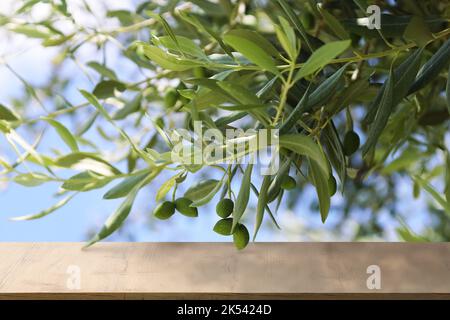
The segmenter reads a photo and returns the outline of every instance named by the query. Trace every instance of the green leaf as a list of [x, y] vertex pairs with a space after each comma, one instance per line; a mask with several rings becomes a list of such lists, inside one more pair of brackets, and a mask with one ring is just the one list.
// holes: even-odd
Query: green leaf
[[122, 198], [128, 195], [131, 191], [135, 185], [139, 184], [150, 174], [150, 170], [143, 170], [142, 172], [126, 178], [121, 182], [106, 192], [103, 197], [105, 199], [115, 199]]
[[350, 40], [339, 41], [331, 42], [327, 43], [312, 53], [312, 54], [306, 62], [300, 69], [295, 76], [294, 81], [295, 82], [318, 71], [328, 64], [336, 57], [343, 53], [350, 46], [351, 42]]
[[76, 132], [76, 135], [81, 137], [81, 136], [89, 130], [92, 126], [97, 118], [99, 114], [98, 112], [95, 112], [88, 118], [84, 124], [80, 126]]
[[186, 11], [183, 11], [179, 10], [178, 13], [180, 18], [184, 21], [195, 27], [197, 31], [204, 33], [208, 35], [217, 42], [222, 49], [228, 56], [232, 58], [233, 56], [231, 52], [227, 46], [226, 46], [222, 40], [219, 35], [210, 28], [200, 22], [194, 15], [190, 14]]
[[307, 157], [316, 162], [318, 166], [326, 176], [329, 176], [330, 172], [329, 164], [322, 151], [320, 147], [315, 143], [313, 139], [307, 136], [300, 134], [289, 134], [280, 136], [279, 141], [281, 147], [288, 149], [296, 153]]
[[450, 67], [448, 73], [447, 77], [446, 92], [446, 96], [447, 108], [450, 115]]
[[87, 63], [87, 66], [94, 70], [102, 76], [106, 78], [108, 78], [112, 80], [118, 80], [116, 73], [111, 69], [95, 61], [90, 61], [92, 62]]
[[32, 172], [32, 173], [19, 174], [14, 177], [13, 181], [21, 185], [29, 187], [33, 187], [38, 186], [46, 182], [51, 181], [52, 181], [52, 178], [48, 176], [41, 173], [36, 172]]
[[289, 115], [287, 119], [283, 122], [279, 129], [280, 136], [287, 133], [295, 126], [302, 116], [304, 112], [308, 107], [310, 92], [310, 87], [309, 85], [306, 91], [294, 109]]
[[88, 247], [101, 240], [107, 237], [116, 231], [123, 223], [126, 219], [130, 213], [135, 200], [139, 190], [140, 190], [140, 185], [136, 185], [130, 192], [127, 197], [124, 201], [114, 213], [108, 217], [104, 224], [102, 228], [84, 247], [84, 248]]
[[445, 155], [445, 185], [444, 192], [445, 198], [448, 204], [450, 204], [450, 155], [448, 151], [447, 151]]
[[112, 178], [103, 176], [91, 171], [84, 171], [73, 176], [66, 180], [61, 187], [65, 190], [76, 191], [82, 191], [84, 192], [92, 190], [101, 188], [108, 184]]
[[262, 184], [260, 190], [257, 204], [256, 215], [255, 227], [253, 237], [253, 241], [255, 241], [258, 232], [262, 223], [264, 216], [265, 208], [268, 203], [268, 191], [272, 181], [270, 176], [264, 176]]
[[[397, 105], [403, 98], [410, 94], [410, 89], [411, 85], [415, 78], [420, 67], [422, 52], [423, 54], [423, 48], [416, 50], [396, 68], [393, 74], [395, 79], [398, 79], [394, 84], [393, 92], [394, 90], [395, 94], [393, 97], [393, 107]], [[387, 81], [386, 81], [380, 89], [373, 103], [371, 104], [370, 109], [363, 121], [364, 123], [368, 124], [372, 123], [377, 113], [380, 106], [381, 101], [386, 89]]]
[[427, 43], [433, 40], [433, 36], [430, 31], [423, 17], [417, 16], [413, 16], [405, 30], [404, 35], [405, 39], [410, 40], [414, 42], [421, 47], [426, 47]]
[[110, 116], [106, 110], [99, 102], [97, 98], [92, 94], [84, 90], [79, 90], [80, 92], [92, 106], [94, 106], [97, 110], [121, 135], [125, 139], [126, 139], [136, 153], [144, 159], [152, 163], [152, 161], [145, 152], [142, 151], [130, 137], [125, 131], [118, 126]]
[[418, 176], [414, 176], [411, 178], [433, 197], [436, 202], [443, 208], [447, 215], [450, 215], [450, 205], [441, 194], [437, 191], [424, 179]]
[[97, 84], [93, 91], [93, 94], [99, 99], [105, 99], [114, 96], [116, 90], [121, 92], [125, 90], [126, 86], [122, 83], [115, 80], [105, 80]]
[[235, 246], [238, 250], [242, 250], [243, 249], [248, 245], [250, 237], [249, 233], [246, 227], [242, 224], [238, 224], [235, 229], [234, 233], [233, 234], [233, 241], [235, 245]]
[[415, 92], [421, 89], [429, 83], [439, 75], [440, 71], [448, 66], [450, 59], [450, 39], [448, 39], [428, 61], [424, 65], [419, 72], [414, 82], [411, 86], [408, 93], [410, 94]]
[[321, 106], [329, 101], [338, 90], [341, 84], [341, 80], [349, 64], [347, 63], [329, 77], [324, 81], [311, 93], [307, 104], [307, 108], [302, 112], [306, 112], [317, 106]]
[[157, 14], [152, 12], [152, 11], [147, 10], [146, 12], [149, 16], [154, 18], [156, 19], [162, 24], [165, 31], [168, 35], [170, 39], [174, 42], [177, 48], [180, 49], [180, 44], [179, 46], [178, 40], [169, 24], [164, 18], [161, 14]]
[[239, 192], [237, 197], [233, 214], [233, 225], [232, 230], [234, 231], [239, 222], [243, 215], [247, 207], [249, 199], [250, 193], [251, 181], [251, 177], [253, 166], [253, 164], [248, 164], [243, 176]]
[[424, 242], [428, 242], [428, 240], [426, 238], [415, 234], [405, 226], [404, 226], [397, 228], [396, 231], [399, 237], [403, 240], [407, 242], [420, 242], [418, 243]]
[[324, 174], [323, 170], [318, 166], [316, 162], [308, 160], [310, 177], [314, 186], [315, 186], [318, 197], [321, 217], [323, 224], [327, 219], [330, 207], [330, 197], [331, 199], [330, 193], [328, 181], [329, 181], [329, 176]]
[[80, 170], [88, 170], [107, 176], [116, 175], [121, 173], [120, 171], [106, 161], [95, 154], [83, 152], [76, 152], [63, 156], [55, 160], [55, 164], [58, 166], [68, 168], [72, 168]]
[[225, 218], [227, 219], [222, 219], [217, 222], [213, 228], [213, 231], [219, 234], [224, 236], [228, 236], [232, 234], [232, 227], [233, 219], [231, 218]]
[[5, 106], [1, 104], [0, 105], [0, 120], [11, 121], [18, 121], [19, 119], [18, 115], [16, 115], [13, 111], [9, 109]]
[[127, 117], [127, 116], [140, 110], [142, 99], [142, 94], [138, 93], [133, 99], [129, 101], [119, 110], [113, 115], [113, 119], [116, 120], [121, 120]]
[[17, 25], [10, 30], [14, 32], [25, 35], [30, 38], [46, 39], [52, 35], [52, 33], [50, 33], [48, 29], [45, 29], [39, 26], [33, 25]]
[[40, 212], [36, 214], [33, 214], [22, 216], [11, 218], [11, 220], [16, 221], [33, 220], [41, 218], [46, 216], [54, 212], [62, 207], [68, 203], [76, 194], [73, 194], [69, 196], [65, 198], [64, 198], [51, 207]]
[[383, 130], [387, 124], [388, 120], [393, 108], [394, 82], [395, 84], [394, 75], [391, 68], [391, 71], [389, 77], [386, 81], [386, 87], [381, 98], [376, 117], [374, 121], [369, 130], [366, 141], [362, 149], [363, 156], [367, 154], [370, 149], [375, 146]]
[[318, 7], [319, 11], [332, 32], [338, 37], [343, 40], [351, 38], [349, 34], [342, 24], [341, 24], [337, 18], [336, 18], [326, 10], [320, 5], [318, 5]]
[[313, 47], [309, 41], [309, 37], [303, 25], [298, 16], [292, 9], [290, 5], [284, 0], [277, 0], [277, 1], [280, 5], [288, 17], [302, 37], [310, 51], [313, 51]]
[[213, 179], [209, 179], [207, 180], [203, 180], [192, 186], [185, 192], [184, 197], [189, 199], [193, 201], [196, 201], [201, 199], [204, 198], [205, 194], [206, 194], [216, 187], [216, 185], [220, 183], [220, 181], [218, 180]]
[[279, 74], [275, 61], [273, 57], [278, 55], [278, 51], [273, 46], [273, 45], [260, 35], [255, 32], [247, 30], [233, 30], [224, 35], [224, 41], [249, 60], [262, 68], [275, 74]]
[[163, 183], [161, 185], [159, 189], [156, 194], [156, 201], [158, 201], [162, 200], [173, 187], [175, 185], [176, 179], [178, 176], [179, 175], [175, 175]]
[[47, 118], [43, 118], [43, 121], [44, 120], [50, 124], [56, 131], [61, 138], [72, 151], [75, 152], [79, 151], [78, 145], [76, 140], [74, 136], [72, 134], [64, 125], [57, 121], [53, 119]]
[[255, 94], [250, 91], [245, 87], [238, 84], [227, 81], [217, 81], [217, 85], [240, 103], [244, 105], [262, 105], [263, 103]]
[[342, 143], [340, 139], [334, 124], [332, 120], [330, 120], [323, 130], [321, 135], [321, 139], [327, 150], [327, 154], [331, 164], [338, 174], [342, 187], [345, 183], [346, 173], [346, 162]]
[[155, 171], [144, 179], [138, 183], [134, 185], [128, 193], [126, 198], [119, 207], [113, 214], [108, 217], [100, 231], [84, 246], [84, 248], [88, 247], [101, 240], [107, 237], [116, 231], [123, 223], [130, 213], [134, 202], [136, 198], [138, 193], [141, 189], [144, 186], [154, 179], [158, 175], [160, 171]]
[[186, 37], [180, 36], [176, 36], [177, 43], [175, 43], [171, 37], [167, 36], [163, 36], [161, 37], [155, 37], [152, 41], [156, 44], [161, 45], [172, 51], [176, 51], [180, 50], [184, 54], [197, 58], [201, 59], [206, 60], [208, 59], [206, 55], [200, 47], [192, 40]]
[[181, 58], [166, 52], [158, 47], [147, 44], [143, 42], [138, 42], [134, 44], [138, 52], [142, 51], [142, 52], [147, 58], [163, 68], [174, 71], [185, 71], [203, 65], [203, 64], [198, 62]]
[[189, 206], [193, 207], [199, 207], [204, 205], [210, 202], [212, 199], [218, 192], [222, 186], [223, 184], [223, 180], [225, 176], [220, 181], [220, 182], [215, 185], [213, 189], [212, 189], [203, 197], [202, 198], [195, 201]]
[[277, 37], [284, 50], [288, 53], [289, 57], [292, 61], [296, 60], [298, 54], [297, 45], [297, 41], [295, 33], [293, 29], [287, 20], [280, 16], [278, 16], [281, 26], [274, 25]]

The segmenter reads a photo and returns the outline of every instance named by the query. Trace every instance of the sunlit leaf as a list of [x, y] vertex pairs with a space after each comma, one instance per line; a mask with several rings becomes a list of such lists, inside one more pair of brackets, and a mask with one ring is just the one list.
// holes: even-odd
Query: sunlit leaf
[[61, 138], [72, 151], [75, 152], [79, 151], [78, 145], [76, 140], [74, 136], [72, 134], [64, 125], [57, 121], [53, 119], [47, 118], [42, 118], [51, 125], [56, 131]]
[[251, 61], [265, 70], [267, 70], [275, 74], [279, 73], [273, 56], [278, 55], [278, 52], [267, 40], [257, 33], [249, 30], [233, 30], [224, 35], [224, 41]]
[[327, 43], [312, 53], [310, 57], [300, 69], [295, 76], [294, 81], [297, 81], [316, 72], [321, 69], [332, 61], [336, 57], [343, 53], [350, 46], [351, 42], [350, 40], [339, 41], [331, 42]]
[[67, 204], [76, 194], [73, 194], [69, 196], [64, 198], [51, 207], [40, 212], [36, 214], [33, 214], [11, 218], [11, 220], [15, 221], [32, 220], [39, 219], [44, 217], [56, 211]]

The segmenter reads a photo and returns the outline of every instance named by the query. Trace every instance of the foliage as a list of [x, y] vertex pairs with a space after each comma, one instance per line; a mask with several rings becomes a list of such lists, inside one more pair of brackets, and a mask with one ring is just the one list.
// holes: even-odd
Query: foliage
[[[54, 78], [47, 87], [33, 87], [23, 80], [26, 91], [22, 100], [9, 105], [0, 105], [0, 131], [17, 155], [16, 160], [0, 157], [1, 175], [19, 184], [30, 187], [53, 182], [60, 183], [59, 196], [65, 196], [55, 206], [36, 214], [16, 218], [25, 221], [46, 216], [67, 203], [78, 193], [111, 186], [104, 199], [124, 199], [122, 203], [88, 244], [102, 240], [117, 230], [129, 215], [138, 192], [166, 171], [172, 176], [160, 185], [155, 198], [160, 202], [155, 211], [156, 218], [168, 219], [177, 211], [190, 217], [198, 217], [197, 209], [217, 198], [219, 220], [213, 229], [221, 235], [233, 235], [237, 248], [242, 249], [249, 242], [249, 233], [242, 220], [253, 192], [258, 199], [253, 239], [267, 217], [277, 226], [274, 210], [289, 192], [296, 195], [308, 184], [316, 188], [321, 220], [327, 219], [337, 185], [346, 200], [346, 213], [353, 207], [389, 206], [389, 196], [375, 192], [381, 178], [390, 186], [394, 176], [406, 174], [411, 177], [415, 193], [423, 189], [438, 202], [448, 219], [450, 204], [449, 154], [445, 142], [450, 108], [449, 93], [450, 30], [448, 26], [449, 8], [445, 1], [399, 1], [395, 3], [380, 1], [257, 1], [227, 0], [165, 1], [163, 6], [150, 1], [142, 2], [133, 11], [123, 10], [108, 11], [107, 19], [117, 20], [120, 25], [107, 30], [80, 24], [72, 13], [75, 4], [61, 0], [34, 1], [27, 0], [10, 16], [0, 16], [1, 27], [41, 42], [41, 46], [56, 48], [55, 74], [68, 63], [80, 64], [78, 57], [84, 47], [94, 45], [104, 58], [83, 63], [81, 67], [93, 84], [80, 90], [81, 103], [74, 105], [64, 96], [71, 79]], [[255, 168], [237, 163], [188, 165], [174, 163], [169, 156], [174, 144], [166, 131], [179, 128], [192, 129], [192, 120], [201, 120], [204, 128], [276, 128], [280, 130], [280, 170], [274, 175], [259, 179]], [[370, 29], [360, 23], [367, 16], [366, 9], [372, 2], [382, 7], [381, 30]], [[132, 80], [122, 68], [113, 69], [105, 58], [112, 45], [135, 71]], [[181, 195], [176, 194], [188, 175], [218, 171], [223, 178], [200, 180]], [[65, 145], [51, 153], [39, 151], [46, 140], [44, 132], [53, 130]], [[89, 140], [87, 132], [94, 126], [106, 141], [115, 143], [114, 157], [104, 153], [102, 142]], [[34, 7], [43, 3], [53, 9], [47, 18], [34, 22], [29, 15]], [[406, 227], [398, 232], [407, 240], [415, 237]], [[89, 15], [96, 16], [87, 1], [80, 7]], [[41, 109], [39, 116], [32, 115], [30, 105], [37, 103]], [[441, 193], [430, 183], [435, 179], [444, 187]], [[33, 141], [22, 136], [30, 131], [38, 137]], [[370, 204], [357, 199], [369, 194]], [[233, 190], [232, 180], [239, 181], [239, 190]], [[115, 131], [102, 130], [105, 122]], [[445, 161], [434, 161], [441, 154]]]

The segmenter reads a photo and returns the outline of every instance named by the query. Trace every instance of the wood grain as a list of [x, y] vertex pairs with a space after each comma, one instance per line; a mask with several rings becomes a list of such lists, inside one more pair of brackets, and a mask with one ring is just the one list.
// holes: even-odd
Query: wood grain
[[[301, 298], [305, 299], [320, 298], [450, 298], [450, 243], [421, 244], [405, 243], [260, 243], [252, 244], [243, 251], [237, 251], [230, 243], [101, 243], [83, 251], [81, 243], [1, 243], [0, 248], [0, 299], [14, 298], [63, 299], [69, 298], [86, 299], [94, 298], [109, 299], [159, 299], [164, 298], [199, 299], [270, 299], [275, 298], [288, 299]], [[381, 289], [369, 290], [366, 284], [368, 276], [367, 267], [375, 264], [381, 268]], [[73, 274], [69, 271], [80, 270], [80, 288], [73, 288]]]

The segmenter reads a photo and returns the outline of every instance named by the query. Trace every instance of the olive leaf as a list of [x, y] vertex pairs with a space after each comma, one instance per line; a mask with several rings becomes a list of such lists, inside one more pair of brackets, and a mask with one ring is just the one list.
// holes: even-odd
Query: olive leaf
[[71, 195], [66, 197], [59, 201], [54, 205], [36, 214], [33, 214], [15, 217], [11, 218], [10, 220], [16, 221], [33, 220], [42, 218], [56, 211], [66, 205], [69, 201], [73, 199], [73, 197], [77, 194], [73, 194]]
[[389, 77], [386, 81], [386, 86], [381, 97], [377, 113], [374, 122], [370, 128], [367, 139], [362, 149], [363, 155], [366, 155], [371, 148], [377, 143], [378, 139], [386, 125], [393, 108], [394, 84], [395, 82], [394, 75], [391, 68], [391, 71]]
[[445, 198], [448, 204], [450, 204], [450, 156], [448, 150], [445, 154], [445, 183], [444, 192]]
[[159, 171], [155, 171], [155, 172], [148, 176], [140, 182], [134, 185], [123, 202], [113, 214], [108, 217], [100, 231], [90, 239], [87, 243], [83, 248], [87, 248], [95, 243], [104, 239], [109, 236], [117, 230], [123, 223], [126, 219], [130, 213], [138, 193], [144, 185], [148, 183], [156, 177], [159, 173]]
[[121, 92], [125, 90], [126, 86], [122, 83], [118, 81], [114, 80], [104, 80], [106, 81], [102, 81], [96, 85], [92, 93], [99, 99], [106, 99], [106, 98], [114, 96], [116, 90]]
[[127, 196], [134, 186], [142, 182], [151, 172], [151, 170], [142, 170], [142, 171], [132, 176], [127, 177], [121, 182], [106, 192], [103, 197], [105, 199], [116, 199], [121, 198]]
[[33, 187], [38, 186], [46, 182], [54, 180], [52, 178], [44, 174], [37, 172], [32, 172], [30, 173], [19, 174], [13, 178], [13, 181], [21, 185], [29, 187]]
[[126, 104], [113, 115], [113, 120], [121, 120], [127, 117], [127, 116], [140, 110], [142, 98], [142, 93], [137, 93], [134, 98], [126, 103]]
[[419, 72], [414, 82], [409, 89], [408, 94], [411, 94], [421, 89], [437, 77], [441, 70], [445, 68], [449, 64], [450, 58], [450, 39], [448, 39], [438, 50], [423, 66]]
[[159, 48], [155, 46], [142, 42], [138, 41], [131, 47], [136, 49], [138, 53], [140, 52], [151, 61], [165, 69], [176, 71], [185, 71], [202, 65], [202, 63], [196, 61], [183, 58], [170, 54]]
[[448, 73], [447, 77], [446, 92], [446, 96], [447, 108], [450, 115], [450, 67]]
[[420, 47], [425, 47], [429, 41], [433, 40], [433, 36], [430, 31], [423, 17], [417, 16], [413, 16], [410, 21], [404, 32], [405, 39], [415, 41]]
[[79, 151], [78, 145], [76, 140], [74, 136], [72, 134], [64, 125], [57, 121], [53, 119], [47, 118], [43, 118], [43, 121], [44, 120], [50, 124], [56, 131], [61, 138], [73, 152], [75, 152]]
[[251, 173], [252, 175], [253, 164], [248, 164], [244, 172], [244, 174], [240, 188], [237, 198], [233, 214], [233, 222], [232, 231], [234, 231], [239, 222], [243, 215], [245, 210], [246, 210], [249, 199], [250, 194], [251, 182]]
[[183, 54], [193, 57], [191, 58], [196, 58], [206, 60], [208, 60], [208, 58], [201, 48], [192, 40], [186, 37], [182, 36], [175, 36], [176, 43], [173, 38], [168, 36], [164, 36], [160, 37], [153, 37], [153, 43], [163, 46], [170, 50], [175, 51], [180, 50]]
[[[393, 74], [396, 81], [393, 89], [395, 93], [392, 104], [394, 106], [398, 104], [403, 98], [410, 94], [410, 87], [414, 80], [420, 67], [422, 52], [423, 54], [423, 48], [416, 50], [405, 59], [395, 70]], [[372, 104], [368, 113], [365, 117], [363, 121], [364, 123], [369, 124], [373, 121], [378, 111], [380, 104], [382, 98], [386, 89], [387, 80], [380, 89], [377, 96]]]
[[327, 43], [312, 53], [312, 54], [309, 58], [296, 74], [294, 78], [294, 82], [295, 82], [318, 71], [328, 64], [337, 56], [341, 54], [350, 46], [351, 42], [350, 40], [339, 41], [331, 42]]
[[317, 163], [308, 159], [310, 177], [313, 184], [315, 186], [318, 197], [321, 217], [323, 224], [327, 219], [330, 207], [330, 197], [331, 199], [328, 181], [330, 176], [324, 174], [323, 170], [319, 167]]
[[0, 120], [11, 121], [18, 121], [19, 119], [18, 115], [16, 115], [13, 111], [9, 109], [5, 106], [1, 104], [0, 105]]
[[285, 13], [298, 31], [302, 37], [306, 44], [309, 50], [312, 51], [313, 47], [310, 42], [309, 39], [308, 35], [302, 23], [289, 4], [284, 0], [277, 0], [277, 1], [284, 11]]
[[328, 162], [319, 146], [313, 140], [313, 139], [307, 136], [299, 134], [289, 134], [280, 136], [279, 141], [281, 147], [288, 149], [300, 155], [306, 156], [315, 162], [325, 175], [328, 177], [330, 173], [329, 163]]
[[101, 158], [97, 155], [93, 153], [79, 152], [75, 152], [70, 154], [60, 157], [55, 160], [55, 164], [58, 166], [68, 168], [75, 168], [81, 170], [90, 170], [97, 173], [107, 176], [116, 175], [121, 173], [119, 170], [105, 160]]
[[194, 201], [193, 202], [190, 206], [193, 207], [199, 207], [204, 205], [210, 202], [212, 199], [219, 191], [223, 185], [224, 180], [226, 176], [225, 174], [222, 179], [203, 197]]
[[433, 197], [434, 200], [443, 208], [447, 215], [450, 215], [450, 205], [448, 201], [442, 196], [442, 194], [435, 190], [433, 186], [432, 186], [424, 179], [418, 176], [413, 176], [412, 179]]
[[162, 183], [156, 194], [156, 201], [158, 201], [162, 200], [173, 187], [175, 185], [177, 177], [179, 177], [176, 175], [174, 176]]
[[346, 173], [346, 168], [347, 166], [344, 153], [343, 146], [335, 126], [332, 120], [325, 126], [322, 133], [321, 139], [328, 152], [327, 151], [328, 158], [331, 164], [338, 174], [342, 187], [345, 183]]
[[205, 195], [216, 187], [220, 182], [219, 180], [213, 179], [206, 179], [208, 180], [203, 180], [192, 186], [184, 193], [184, 197], [185, 197], [195, 202], [199, 200], [204, 198]]
[[118, 80], [116, 73], [111, 69], [95, 61], [92, 61], [87, 63], [87, 66], [94, 70], [102, 76], [106, 78], [108, 78], [112, 80]]
[[275, 74], [279, 73], [273, 56], [278, 56], [278, 51], [273, 46], [273, 45], [260, 35], [255, 32], [247, 30], [233, 30], [224, 35], [224, 42], [228, 44], [243, 55], [252, 62], [264, 69]]
[[71, 177], [65, 181], [61, 187], [62, 189], [72, 191], [82, 191], [84, 192], [92, 190], [101, 188], [108, 184], [112, 180], [111, 177], [104, 176], [96, 173], [92, 171], [83, 171]]
[[320, 106], [329, 101], [332, 97], [337, 91], [338, 89], [345, 71], [349, 64], [346, 64], [343, 66], [324, 81], [312, 92], [306, 105], [306, 110], [302, 110], [302, 112], [307, 112], [316, 106]]
[[263, 221], [264, 216], [265, 208], [268, 203], [268, 192], [272, 181], [270, 176], [265, 176], [262, 183], [259, 193], [259, 194], [256, 211], [256, 218], [253, 237], [253, 241], [255, 240], [258, 232]]
[[318, 9], [320, 13], [329, 27], [332, 32], [341, 39], [343, 40], [348, 39], [351, 37], [345, 28], [339, 21], [339, 20], [326, 10], [320, 5], [318, 5]]

